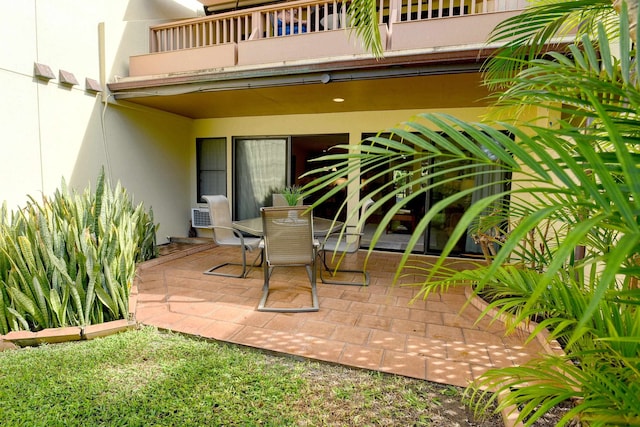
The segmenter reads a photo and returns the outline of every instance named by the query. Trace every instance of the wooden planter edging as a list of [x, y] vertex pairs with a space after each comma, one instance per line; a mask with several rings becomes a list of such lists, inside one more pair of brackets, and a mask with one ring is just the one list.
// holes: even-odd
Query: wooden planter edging
[[[564, 352], [558, 341], [549, 339], [549, 333], [545, 330], [543, 330], [535, 336], [536, 339], [545, 350], [550, 354], [564, 355]], [[471, 304], [480, 311], [484, 311], [488, 307], [488, 303], [479, 297], [473, 295], [473, 290], [469, 287], [465, 287], [465, 295], [469, 300], [471, 297]], [[534, 322], [530, 322], [526, 324], [522, 323], [516, 326], [517, 328], [531, 334], [538, 325]], [[497, 319], [504, 323], [508, 323], [507, 314], [498, 314], [497, 310], [493, 309], [488, 311], [487, 315]]]
[[52, 328], [44, 329], [38, 332], [24, 331], [12, 331], [5, 335], [0, 337], [0, 342], [13, 344], [18, 347], [35, 346], [45, 343], [58, 343], [71, 341], [88, 340], [109, 335], [136, 328], [138, 324], [134, 321], [123, 319], [84, 327], [72, 327]]

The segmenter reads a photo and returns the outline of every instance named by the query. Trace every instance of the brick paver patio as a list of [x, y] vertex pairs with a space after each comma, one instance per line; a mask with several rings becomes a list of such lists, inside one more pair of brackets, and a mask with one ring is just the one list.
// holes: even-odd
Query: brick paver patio
[[[183, 333], [313, 359], [396, 374], [464, 387], [488, 368], [510, 366], [524, 362], [549, 348], [539, 339], [525, 345], [526, 334], [521, 332], [508, 336], [504, 335], [504, 324], [498, 321], [491, 323], [487, 317], [476, 324], [480, 310], [472, 304], [461, 310], [467, 300], [464, 289], [458, 288], [411, 302], [419, 287], [391, 284], [401, 253], [374, 252], [368, 263], [372, 283], [367, 287], [318, 284], [320, 312], [292, 314], [260, 312], [255, 310], [261, 294], [263, 280], [261, 268], [255, 269], [244, 279], [204, 275], [204, 270], [225, 260], [239, 260], [239, 252], [233, 248], [198, 245], [190, 249], [152, 260], [140, 266], [134, 290], [134, 308], [137, 322]], [[292, 304], [309, 304], [308, 279], [303, 268], [283, 268], [274, 270], [269, 302]], [[348, 262], [362, 263], [366, 252], [349, 256]], [[417, 280], [413, 277], [404, 277], [405, 285]], [[433, 261], [432, 257], [417, 257], [425, 261]]]

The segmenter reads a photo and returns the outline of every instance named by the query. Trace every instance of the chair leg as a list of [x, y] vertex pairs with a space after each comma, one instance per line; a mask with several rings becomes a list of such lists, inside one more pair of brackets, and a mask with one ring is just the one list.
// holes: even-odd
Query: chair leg
[[[348, 285], [353, 286], [368, 286], [370, 282], [370, 278], [369, 273], [363, 270], [358, 270], [342, 269], [334, 270], [329, 267], [326, 261], [326, 251], [323, 251], [322, 258], [323, 265], [320, 269], [320, 279], [323, 284]], [[335, 280], [331, 280], [323, 276], [323, 268], [333, 276], [334, 276], [333, 272], [354, 273], [358, 273], [363, 275], [363, 279], [362, 282], [343, 281]]]
[[307, 312], [314, 312], [319, 311], [319, 302], [317, 294], [315, 266], [314, 264], [312, 268], [307, 267], [307, 271], [310, 275], [311, 285], [312, 306], [308, 307], [293, 308], [265, 307], [268, 298], [270, 277], [274, 268], [269, 266], [264, 262], [264, 281], [261, 300], [258, 305], [257, 311], [270, 312], [296, 313]]
[[[258, 254], [251, 265], [246, 269], [246, 273], [242, 276], [246, 278], [254, 267], [258, 267], [263, 265], [264, 259], [263, 249], [260, 249]], [[260, 263], [256, 264], [257, 259], [260, 258]]]
[[315, 260], [315, 255], [314, 257], [314, 261], [311, 267], [312, 274], [311, 285], [312, 307], [313, 309], [309, 311], [318, 311], [319, 309], [319, 302], [317, 292], [316, 280], [317, 280], [316, 276], [316, 272], [317, 270]]
[[[261, 249], [251, 265], [247, 266], [246, 257], [246, 251], [243, 247], [242, 254], [242, 263], [238, 263], [228, 262], [217, 265], [205, 271], [204, 274], [221, 276], [226, 277], [244, 278], [248, 275], [252, 268], [263, 264], [263, 254]], [[242, 266], [242, 270], [240, 274], [231, 274], [227, 273], [217, 272], [215, 271], [226, 266]], [[255, 264], [259, 257], [260, 259], [260, 264]]]
[[264, 273], [264, 280], [262, 292], [262, 296], [257, 309], [259, 311], [274, 311], [265, 307], [266, 302], [268, 297], [269, 289], [269, 281], [272, 270], [265, 262], [263, 267]]
[[[246, 271], [246, 265], [239, 263], [235, 263], [227, 262], [215, 266], [205, 271], [204, 274], [211, 275], [221, 276], [226, 277], [230, 277], [241, 278], [245, 277]], [[241, 274], [233, 274], [217, 272], [215, 271], [221, 268], [228, 266], [243, 266]]]

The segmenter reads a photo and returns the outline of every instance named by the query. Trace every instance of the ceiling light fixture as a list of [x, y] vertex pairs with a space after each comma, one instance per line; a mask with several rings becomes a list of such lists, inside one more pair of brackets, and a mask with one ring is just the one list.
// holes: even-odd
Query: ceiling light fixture
[[344, 98], [333, 98], [333, 101], [337, 103], [340, 103], [345, 101]]

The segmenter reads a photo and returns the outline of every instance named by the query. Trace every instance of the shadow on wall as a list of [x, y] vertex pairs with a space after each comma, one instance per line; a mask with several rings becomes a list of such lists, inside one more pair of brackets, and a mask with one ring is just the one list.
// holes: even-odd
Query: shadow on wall
[[[191, 192], [191, 151], [183, 148], [192, 146], [190, 138], [192, 120], [167, 113], [142, 111], [138, 109], [109, 105], [103, 117], [103, 105], [97, 97], [85, 131], [68, 184], [74, 188], [85, 188], [89, 184], [93, 189], [100, 170], [103, 166], [113, 185], [119, 181], [135, 201], [153, 210], [154, 221], [160, 225], [157, 237], [158, 244], [166, 243], [167, 236], [187, 236], [189, 228]], [[102, 130], [103, 120], [106, 134], [103, 138]]]

